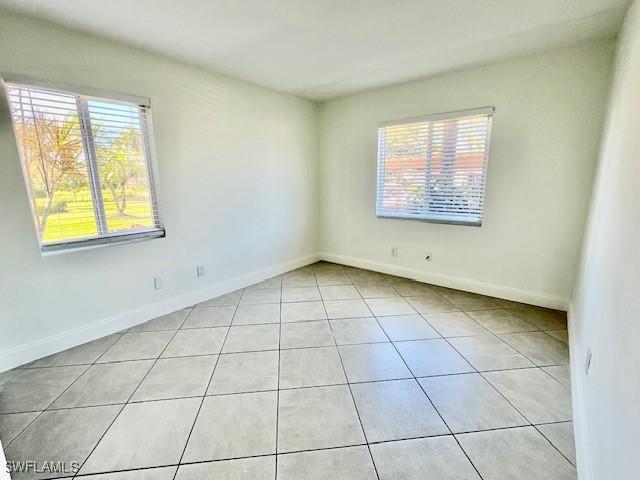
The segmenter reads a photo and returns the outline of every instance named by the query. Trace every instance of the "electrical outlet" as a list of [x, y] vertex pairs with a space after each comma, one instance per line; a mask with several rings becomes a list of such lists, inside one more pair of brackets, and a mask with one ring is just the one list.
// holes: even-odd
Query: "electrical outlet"
[[196, 274], [198, 278], [204, 277], [205, 275], [205, 269], [204, 265], [197, 265], [196, 268]]
[[391, 256], [394, 257], [398, 257], [398, 248], [396, 247], [392, 247], [391, 250]]
[[432, 253], [428, 252], [424, 254], [424, 260], [427, 262], [431, 262], [432, 260]]
[[155, 290], [160, 290], [163, 288], [162, 285], [162, 278], [158, 276], [156, 277], [154, 277], [154, 286]]

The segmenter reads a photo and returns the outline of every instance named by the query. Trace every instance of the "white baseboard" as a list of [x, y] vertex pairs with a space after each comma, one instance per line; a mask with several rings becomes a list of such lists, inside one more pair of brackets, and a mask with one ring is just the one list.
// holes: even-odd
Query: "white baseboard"
[[567, 311], [569, 303], [569, 298], [544, 293], [482, 282], [466, 278], [433, 273], [426, 272], [419, 270], [385, 263], [377, 262], [361, 258], [342, 255], [325, 252], [320, 252], [319, 257], [326, 261], [408, 278], [422, 282], [466, 291], [533, 305]]
[[327, 261], [404, 277], [419, 281], [544, 307], [567, 310], [569, 299], [544, 293], [485, 283], [465, 278], [431, 273], [405, 267], [367, 260], [366, 259], [323, 252], [305, 256], [214, 284], [151, 304], [144, 305], [134, 309], [16, 347], [0, 353], [0, 372], [119, 331], [168, 313], [247, 286], [260, 281], [315, 262], [321, 259]]
[[266, 279], [315, 262], [319, 260], [318, 254], [311, 254], [214, 284], [151, 304], [146, 305], [69, 330], [16, 347], [0, 353], [0, 372], [5, 371], [32, 361], [96, 339], [136, 325], [157, 317], [233, 291], [248, 286]]
[[583, 368], [584, 362], [584, 354], [581, 350], [576, 337], [577, 328], [575, 326], [578, 321], [575, 316], [575, 310], [573, 302], [570, 302], [568, 310], [568, 321], [570, 364], [570, 372], [572, 397], [573, 424], [574, 438], [578, 478], [581, 480], [589, 480], [593, 478], [591, 467], [591, 459], [589, 455], [589, 447], [588, 443], [589, 435], [588, 429], [589, 425], [587, 421], [582, 400], [584, 398], [578, 393], [582, 391], [582, 382], [585, 377]]

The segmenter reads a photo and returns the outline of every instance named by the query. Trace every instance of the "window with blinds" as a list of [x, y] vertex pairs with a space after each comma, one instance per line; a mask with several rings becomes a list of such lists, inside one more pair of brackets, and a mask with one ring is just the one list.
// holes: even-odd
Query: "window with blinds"
[[23, 83], [5, 82], [4, 86], [7, 94], [20, 157], [40, 247], [43, 253], [94, 246], [111, 243], [164, 236], [164, 230], [160, 221], [156, 194], [150, 110], [148, 99], [124, 96], [93, 96], [63, 89], [42, 87]]
[[378, 135], [376, 216], [480, 226], [482, 222], [491, 122], [494, 109], [489, 107], [468, 111], [435, 115], [385, 123], [379, 126]]

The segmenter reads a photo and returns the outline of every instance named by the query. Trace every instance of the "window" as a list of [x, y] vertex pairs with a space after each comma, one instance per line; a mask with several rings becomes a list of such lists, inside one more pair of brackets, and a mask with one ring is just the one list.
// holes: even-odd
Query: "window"
[[482, 218], [491, 122], [494, 108], [490, 107], [471, 111], [436, 115], [381, 124], [378, 130], [377, 187], [376, 213], [378, 217], [387, 217], [426, 220], [432, 222], [481, 226]]
[[67, 249], [164, 236], [164, 231], [159, 218], [156, 198], [150, 111], [149, 100], [119, 95], [99, 96], [82, 94], [68, 90], [7, 81], [5, 87], [8, 97], [19, 152], [40, 247], [43, 254]]

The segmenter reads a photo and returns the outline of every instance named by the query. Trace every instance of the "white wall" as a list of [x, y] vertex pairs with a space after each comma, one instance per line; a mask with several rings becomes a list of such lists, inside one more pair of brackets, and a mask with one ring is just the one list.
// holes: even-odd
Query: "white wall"
[[[0, 71], [151, 97], [159, 166], [161, 206], [167, 232], [167, 238], [45, 258], [40, 256], [5, 100], [0, 101], [0, 196], [0, 370], [90, 339], [173, 308], [181, 307], [207, 294], [227, 290], [312, 259], [317, 249], [318, 182], [317, 165], [317, 106], [310, 102], [205, 72], [166, 59], [0, 10]], [[195, 278], [195, 264], [204, 264], [208, 273], [201, 281]], [[153, 291], [153, 276], [163, 276], [164, 290]]]
[[[572, 290], [590, 194], [610, 78], [614, 41], [602, 41], [586, 45], [513, 60], [332, 100], [321, 106], [321, 215], [322, 249], [331, 259], [385, 270], [441, 284], [549, 306], [564, 307]], [[495, 105], [484, 219], [482, 228], [375, 218], [376, 133], [378, 121]], [[433, 261], [427, 264], [422, 258], [425, 251], [433, 254]], [[399, 247], [399, 258], [390, 257], [391, 246]]]
[[[621, 41], [614, 85], [605, 132], [578, 282], [570, 317], [573, 392], [579, 475], [583, 480], [627, 480], [639, 478], [638, 452], [640, 425], [640, 306], [640, 142], [639, 134], [640, 118], [640, 4], [636, 2], [629, 14]], [[584, 369], [586, 355], [589, 348], [592, 352], [591, 368], [587, 376]]]

